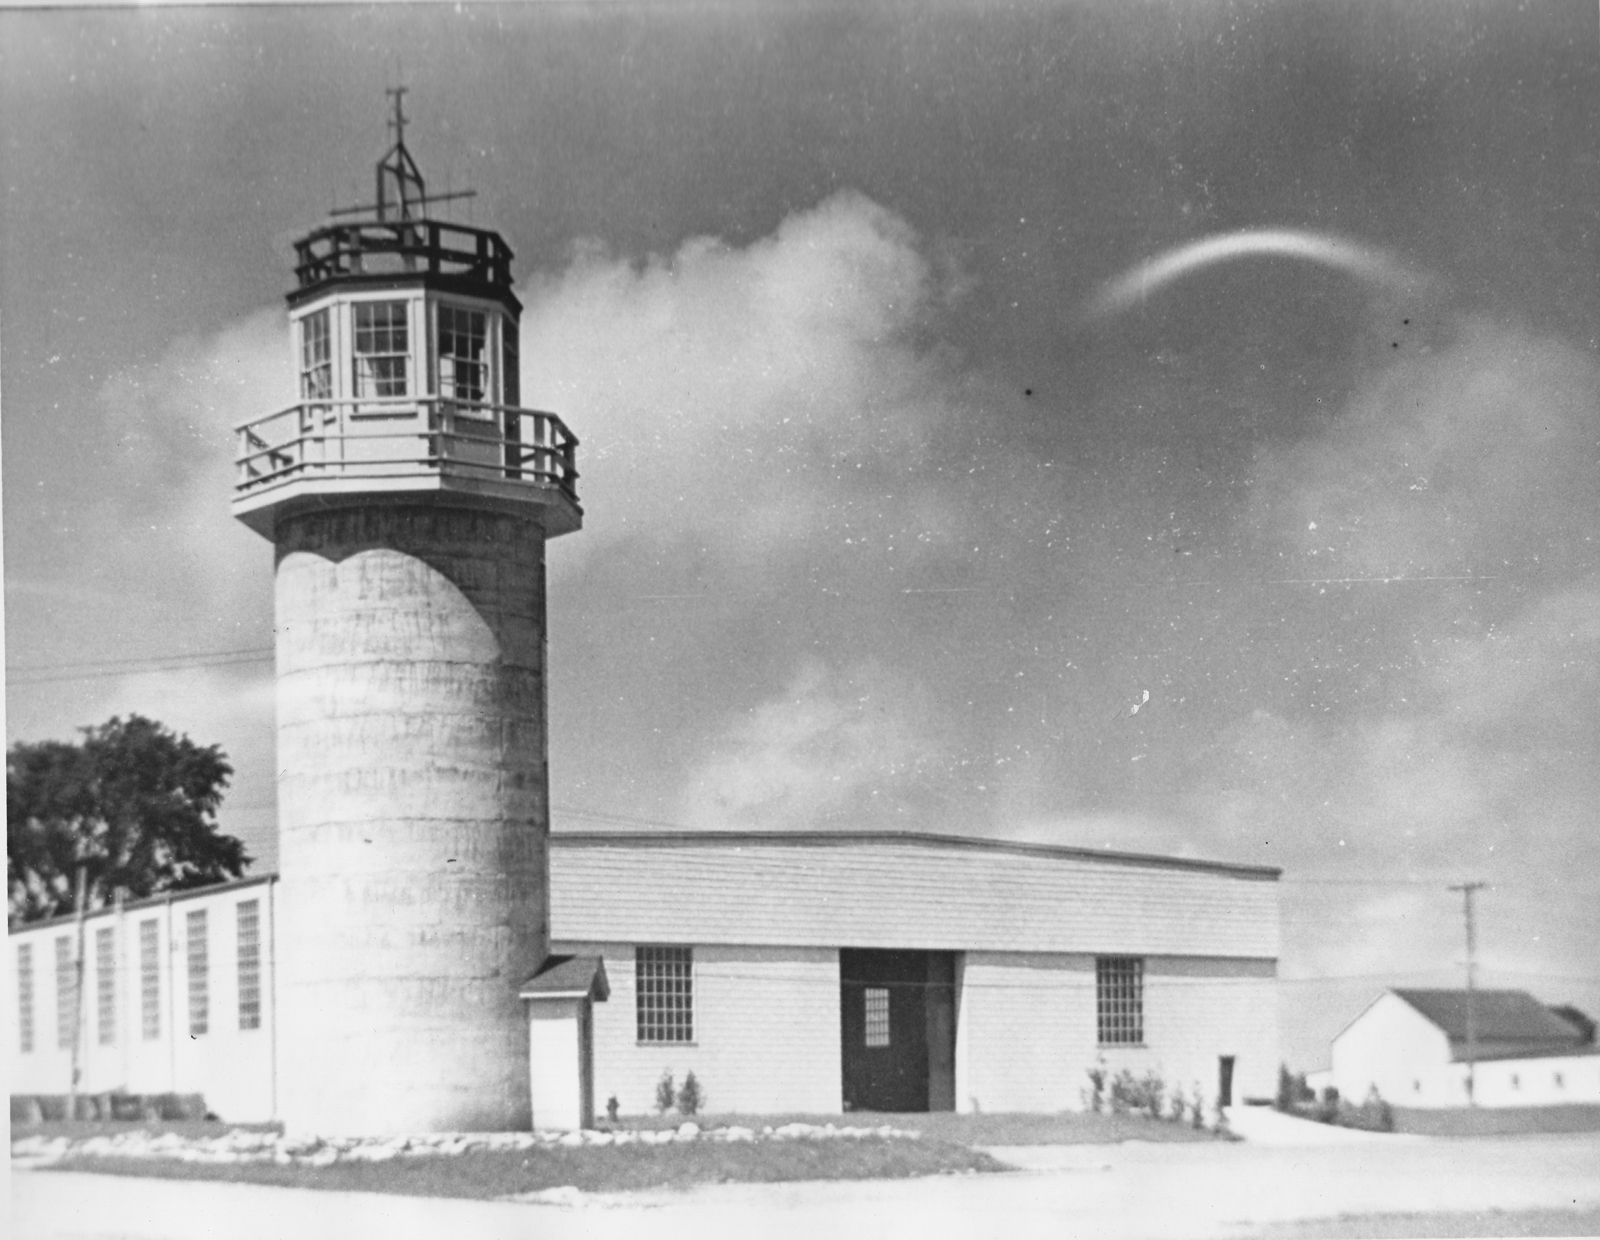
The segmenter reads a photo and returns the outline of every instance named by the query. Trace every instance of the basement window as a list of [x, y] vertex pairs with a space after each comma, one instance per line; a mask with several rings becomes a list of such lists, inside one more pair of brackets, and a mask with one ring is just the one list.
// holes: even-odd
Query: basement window
[[641, 946], [636, 949], [636, 996], [637, 1040], [642, 1043], [686, 1043], [694, 1041], [692, 951], [689, 947]]
[[1098, 1040], [1101, 1045], [1138, 1045], [1144, 1042], [1143, 1019], [1143, 957], [1109, 956], [1096, 959], [1096, 984]]
[[890, 997], [888, 988], [867, 987], [864, 991], [864, 1042], [867, 1047], [886, 1047], [890, 1045]]

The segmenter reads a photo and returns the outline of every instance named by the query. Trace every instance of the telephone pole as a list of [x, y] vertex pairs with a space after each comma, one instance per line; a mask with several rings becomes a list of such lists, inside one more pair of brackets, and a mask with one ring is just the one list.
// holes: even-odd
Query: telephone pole
[[1486, 885], [1483, 881], [1473, 881], [1451, 886], [1449, 890], [1462, 892], [1464, 899], [1467, 954], [1466, 964], [1467, 980], [1466, 1020], [1467, 1032], [1467, 1058], [1468, 1066], [1467, 1087], [1469, 1106], [1475, 1106], [1475, 1068], [1477, 1045], [1475, 1010], [1475, 942], [1474, 893]]

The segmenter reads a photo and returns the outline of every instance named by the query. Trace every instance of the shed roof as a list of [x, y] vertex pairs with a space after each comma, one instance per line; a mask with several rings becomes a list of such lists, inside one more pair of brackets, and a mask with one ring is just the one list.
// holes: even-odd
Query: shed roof
[[[1579, 1045], [1582, 1036], [1525, 990], [1477, 990], [1473, 993], [1474, 1036], [1477, 1041], [1488, 1042]], [[1444, 1032], [1451, 1042], [1467, 1039], [1467, 991], [1463, 989], [1398, 989], [1393, 992]]]
[[609, 998], [609, 986], [601, 957], [592, 955], [550, 955], [534, 975], [524, 982], [519, 991], [519, 998], [545, 999], [563, 997], [585, 997], [602, 1002]]

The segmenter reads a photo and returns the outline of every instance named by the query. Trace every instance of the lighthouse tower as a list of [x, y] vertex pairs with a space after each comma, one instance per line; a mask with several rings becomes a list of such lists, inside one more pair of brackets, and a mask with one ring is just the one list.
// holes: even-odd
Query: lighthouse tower
[[580, 528], [573, 438], [556, 416], [520, 408], [518, 321], [509, 247], [498, 233], [429, 218], [430, 196], [404, 141], [403, 91], [394, 91], [393, 144], [377, 166], [375, 203], [343, 212], [296, 243], [295, 288], [287, 295], [300, 400], [239, 427], [233, 514], [274, 543], [280, 892], [278, 959], [279, 1112], [294, 1131], [365, 1134], [529, 1127], [529, 1033], [517, 992], [548, 952], [545, 540]]

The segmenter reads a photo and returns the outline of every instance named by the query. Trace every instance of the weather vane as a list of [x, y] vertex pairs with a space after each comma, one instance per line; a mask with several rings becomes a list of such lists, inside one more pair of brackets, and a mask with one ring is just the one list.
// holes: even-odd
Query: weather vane
[[386, 125], [394, 134], [393, 143], [378, 162], [375, 171], [375, 202], [368, 204], [336, 209], [329, 213], [335, 217], [374, 213], [378, 222], [389, 222], [392, 212], [400, 222], [427, 217], [427, 204], [474, 197], [474, 189], [427, 195], [424, 179], [403, 140], [407, 119], [403, 110], [403, 97], [409, 90], [404, 85], [385, 89], [393, 101], [393, 113]]

